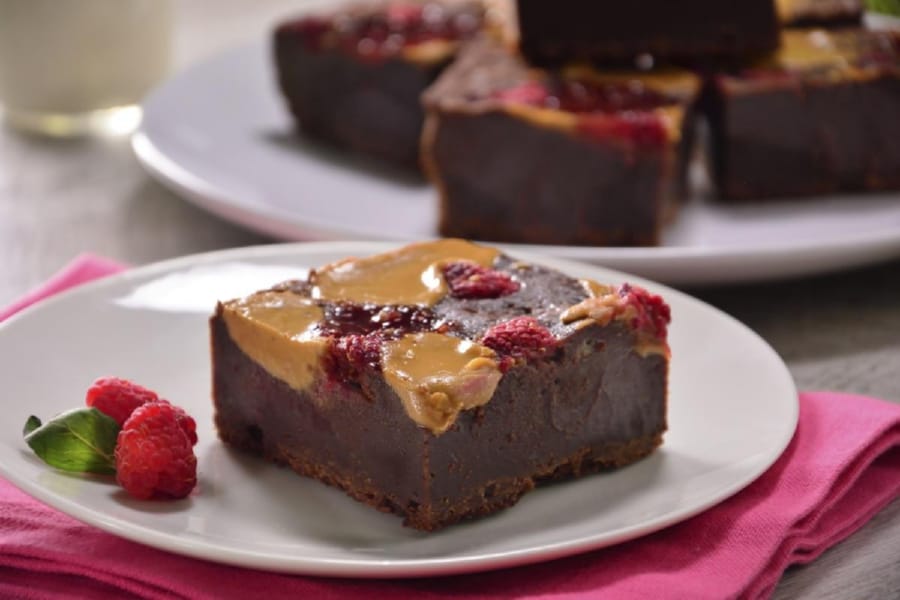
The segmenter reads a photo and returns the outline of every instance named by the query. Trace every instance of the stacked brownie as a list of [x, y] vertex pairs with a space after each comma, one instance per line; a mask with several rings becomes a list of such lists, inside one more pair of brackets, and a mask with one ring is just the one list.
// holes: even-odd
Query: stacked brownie
[[709, 115], [713, 133], [715, 176], [720, 195], [727, 200], [739, 200], [834, 193], [839, 191], [900, 189], [900, 38], [896, 34], [852, 28], [835, 30], [801, 29], [784, 31], [782, 48], [769, 58], [711, 77]]
[[634, 0], [627, 2], [520, 0], [510, 0], [400, 2], [389, 1], [286, 24], [275, 33], [280, 82], [301, 130], [339, 145], [416, 169], [422, 167], [440, 195], [440, 234], [519, 243], [598, 245], [654, 245], [687, 196], [686, 176], [697, 119], [710, 121], [714, 178], [720, 198], [727, 201], [816, 195], [831, 192], [900, 189], [900, 34], [861, 29], [862, 0], [680, 0]]
[[441, 194], [440, 232], [446, 235], [513, 242], [606, 245], [656, 244], [663, 221], [675, 212], [682, 198], [684, 174], [693, 122], [693, 104], [700, 90], [700, 79], [686, 71], [672, 69], [651, 73], [631, 71], [601, 71], [584, 66], [550, 70], [533, 69], [520, 55], [487, 36], [467, 46], [457, 60], [423, 96], [428, 115], [423, 138], [425, 169]]

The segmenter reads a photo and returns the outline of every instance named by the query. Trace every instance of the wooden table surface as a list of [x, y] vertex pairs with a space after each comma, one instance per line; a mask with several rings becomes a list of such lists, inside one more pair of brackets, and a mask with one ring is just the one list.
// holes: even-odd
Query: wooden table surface
[[[134, 159], [127, 139], [56, 141], [24, 136], [0, 127], [0, 307], [48, 277], [78, 253], [90, 251], [133, 264], [142, 264], [185, 254], [274, 241], [225, 222], [192, 207], [150, 179]], [[782, 355], [801, 389], [829, 389], [872, 395], [900, 403], [900, 260], [853, 271], [795, 281], [687, 290], [748, 324]], [[860, 531], [809, 565], [790, 569], [776, 591], [775, 598], [900, 598], [900, 501], [895, 501]], [[280, 0], [179, 0], [174, 71], [225, 48], [264, 35], [274, 20], [309, 2]]]

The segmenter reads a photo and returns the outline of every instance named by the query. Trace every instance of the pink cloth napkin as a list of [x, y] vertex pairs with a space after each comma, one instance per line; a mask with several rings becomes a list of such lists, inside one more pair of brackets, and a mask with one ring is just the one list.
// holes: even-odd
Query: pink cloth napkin
[[[740, 493], [692, 519], [640, 539], [582, 555], [526, 567], [472, 575], [418, 580], [349, 580], [282, 575], [227, 566], [175, 555], [126, 541], [79, 522], [44, 505], [0, 479], [0, 598], [120, 598], [131, 595], [143, 598], [407, 598], [520, 598], [549, 599], [598, 598], [759, 598], [768, 596], [788, 565], [808, 562], [853, 532], [900, 494], [900, 405], [864, 397], [822, 392], [800, 394], [800, 425], [786, 452], [764, 475]], [[49, 294], [122, 269], [117, 263], [84, 255], [25, 299], [0, 314], [0, 320]]]

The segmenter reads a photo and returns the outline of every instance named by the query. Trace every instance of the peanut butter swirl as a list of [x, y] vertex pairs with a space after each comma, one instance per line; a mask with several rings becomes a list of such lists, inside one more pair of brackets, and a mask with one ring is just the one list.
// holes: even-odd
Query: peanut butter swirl
[[448, 261], [459, 260], [470, 261], [489, 268], [500, 253], [497, 249], [476, 245], [460, 239], [444, 239], [409, 245], [394, 251], [359, 259], [349, 259], [328, 265], [313, 272], [310, 279], [314, 286], [312, 293], [313, 298], [331, 301], [345, 301], [361, 303], [433, 306], [447, 294], [447, 286], [440, 267]]
[[[769, 57], [754, 65], [751, 70], [771, 71], [793, 73], [799, 76], [837, 81], [854, 80], [864, 81], [881, 76], [886, 68], [891, 68], [896, 62], [896, 51], [892, 49], [888, 39], [873, 31], [851, 29], [840, 30], [810, 29], [785, 30], [782, 34], [782, 43], [780, 49]], [[744, 84], [751, 85], [757, 82], [753, 77]]]
[[502, 376], [492, 350], [476, 343], [436, 333], [419, 333], [404, 336], [400, 339], [386, 344], [383, 355], [383, 371], [386, 380], [402, 401], [407, 413], [415, 422], [437, 434], [443, 433], [454, 423], [461, 411], [484, 405], [490, 400]]
[[[232, 339], [240, 349], [269, 373], [299, 391], [309, 388], [324, 372], [322, 360], [329, 347], [329, 339], [318, 334], [325, 312], [322, 306], [330, 302], [349, 302], [359, 304], [433, 306], [447, 294], [447, 285], [443, 275], [443, 265], [455, 261], [470, 261], [489, 268], [500, 254], [498, 250], [455, 239], [444, 239], [405, 246], [395, 251], [360, 259], [349, 259], [328, 265], [311, 273], [309, 296], [284, 289], [266, 291], [221, 304], [221, 313]], [[492, 396], [501, 376], [493, 351], [479, 344], [436, 333], [406, 334], [398, 340], [385, 342], [382, 352], [382, 367], [386, 379], [398, 395], [411, 419], [437, 435], [453, 425], [460, 411], [485, 404]]]
[[[579, 280], [589, 297], [581, 302], [566, 309], [560, 316], [560, 320], [565, 324], [573, 324], [577, 329], [595, 323], [601, 326], [607, 325], [613, 321], [620, 321], [626, 323], [632, 323], [638, 315], [638, 310], [636, 306], [623, 300], [617, 288], [596, 282], [590, 279]], [[643, 357], [654, 354], [667, 356], [671, 353], [667, 341], [640, 329], [636, 334], [636, 339], [634, 350], [637, 354]]]
[[858, 58], [858, 50], [851, 44], [841, 43], [842, 39], [839, 35], [834, 35], [823, 30], [799, 30], [797, 31], [785, 31], [782, 35], [782, 46], [772, 60], [771, 65], [785, 68], [789, 70], [802, 70], [819, 67], [829, 67], [843, 69], [853, 67]]
[[321, 359], [326, 347], [326, 340], [314, 335], [313, 328], [323, 318], [323, 310], [311, 300], [287, 291], [266, 291], [244, 298], [227, 302], [222, 305], [222, 314], [230, 336], [240, 349], [273, 376], [283, 381], [295, 389], [302, 390], [310, 385], [320, 367]]

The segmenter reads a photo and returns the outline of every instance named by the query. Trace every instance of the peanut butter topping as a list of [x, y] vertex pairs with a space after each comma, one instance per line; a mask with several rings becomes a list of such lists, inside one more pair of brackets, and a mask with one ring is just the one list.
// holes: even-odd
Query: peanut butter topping
[[790, 70], [804, 70], [820, 67], [851, 68], [858, 58], [856, 50], [852, 44], [840, 44], [839, 36], [820, 30], [807, 30], [785, 31], [782, 35], [782, 45], [773, 59], [774, 66], [778, 66]]
[[400, 398], [408, 414], [415, 422], [437, 434], [443, 433], [453, 424], [461, 411], [484, 405], [490, 400], [502, 376], [492, 350], [476, 343], [436, 333], [418, 333], [408, 335], [386, 344], [383, 355], [383, 372], [386, 380]]
[[268, 291], [224, 303], [222, 313], [231, 338], [241, 350], [273, 376], [283, 381], [295, 389], [302, 390], [311, 384], [320, 364], [321, 355], [325, 350], [325, 340], [314, 335], [313, 328], [323, 317], [323, 310], [309, 299], [301, 297], [293, 293]]
[[404, 58], [412, 62], [427, 66], [451, 58], [459, 46], [459, 42], [442, 39], [432, 39], [421, 43], [408, 45], [401, 50], [402, 54]]
[[776, 10], [779, 21], [784, 24], [790, 24], [795, 21], [817, 19], [826, 20], [836, 12], [838, 16], [850, 17], [862, 9], [858, 0], [775, 0]]
[[640, 338], [634, 347], [634, 351], [643, 358], [653, 355], [659, 355], [669, 357], [671, 353], [670, 348], [667, 343], [656, 340], [645, 338]]
[[654, 110], [659, 117], [667, 133], [667, 138], [673, 142], [677, 142], [681, 139], [685, 114], [684, 108], [680, 106], [672, 106], [661, 107]]
[[395, 304], [432, 306], [446, 295], [448, 288], [441, 272], [441, 265], [456, 260], [470, 261], [489, 268], [500, 254], [498, 250], [457, 239], [443, 239], [409, 245], [395, 251], [359, 259], [349, 259], [326, 266], [313, 272], [310, 279], [314, 286], [312, 293], [314, 298], [332, 301], [345, 301], [388, 305]]
[[674, 68], [651, 71], [601, 71], [589, 65], [575, 64], [563, 68], [563, 77], [602, 84], [627, 84], [632, 83], [642, 85], [667, 95], [671, 94], [693, 96], [699, 92], [701, 85], [700, 78], [689, 71]]
[[522, 103], [516, 103], [511, 102], [503, 104], [502, 109], [513, 116], [530, 122], [540, 127], [553, 128], [568, 132], [574, 131], [578, 124], [578, 116], [572, 113], [567, 112], [554, 109], [538, 107]]
[[[685, 111], [684, 107], [676, 101], [672, 95], [694, 96], [699, 93], [700, 81], [698, 77], [686, 71], [673, 70], [646, 74], [637, 72], [609, 73], [598, 72], [591, 67], [577, 65], [568, 67], [563, 70], [563, 78], [593, 84], [604, 85], [608, 84], [632, 86], [636, 89], [648, 89], [672, 98], [670, 102], [647, 110], [655, 114], [658, 118], [668, 140], [675, 142], [681, 139]], [[499, 108], [514, 117], [530, 122], [542, 128], [550, 128], [569, 133], [576, 131], [585, 115], [554, 107], [546, 107], [527, 102], [502, 101]], [[533, 76], [536, 82], [542, 80], [539, 72]]]
[[[578, 321], [589, 319], [603, 326], [608, 324], [611, 320], [619, 315], [621, 304], [618, 293], [612, 292], [604, 295], [593, 296], [565, 310], [560, 317], [563, 323], [568, 324]], [[627, 318], [626, 314], [622, 313], [622, 318]]]
[[614, 292], [615, 291], [613, 287], [609, 285], [600, 283], [592, 279], [580, 279], [579, 282], [584, 288], [590, 297], [598, 297], [605, 296]]
[[778, 17], [781, 22], [790, 22], [798, 11], [798, 4], [797, 0], [776, 0], [775, 4]]
[[619, 303], [618, 296], [614, 287], [609, 285], [600, 283], [592, 279], [580, 279], [579, 282], [588, 294], [589, 298], [576, 305], [570, 307], [561, 314], [560, 318], [563, 323], [568, 324], [581, 321], [576, 327], [584, 326], [596, 321], [602, 325], [607, 324], [615, 315]]
[[[578, 127], [579, 115], [554, 109], [538, 107], [522, 103], [505, 103], [501, 108], [512, 116], [531, 122], [539, 127], [552, 128], [566, 132], [572, 132]], [[668, 139], [674, 142], [680, 141], [684, 117], [684, 109], [676, 104], [652, 109], [659, 117]]]
[[634, 324], [647, 319], [645, 314], [643, 320], [637, 305], [623, 297], [616, 288], [598, 283], [588, 278], [579, 282], [584, 286], [590, 297], [577, 304], [570, 307], [561, 314], [560, 319], [565, 324], [573, 324], [576, 329], [595, 323], [601, 326], [607, 325], [614, 320], [629, 324], [636, 334], [634, 352], [643, 357], [654, 354], [668, 356], [670, 351], [664, 335], [657, 331], [648, 331], [646, 327]]

